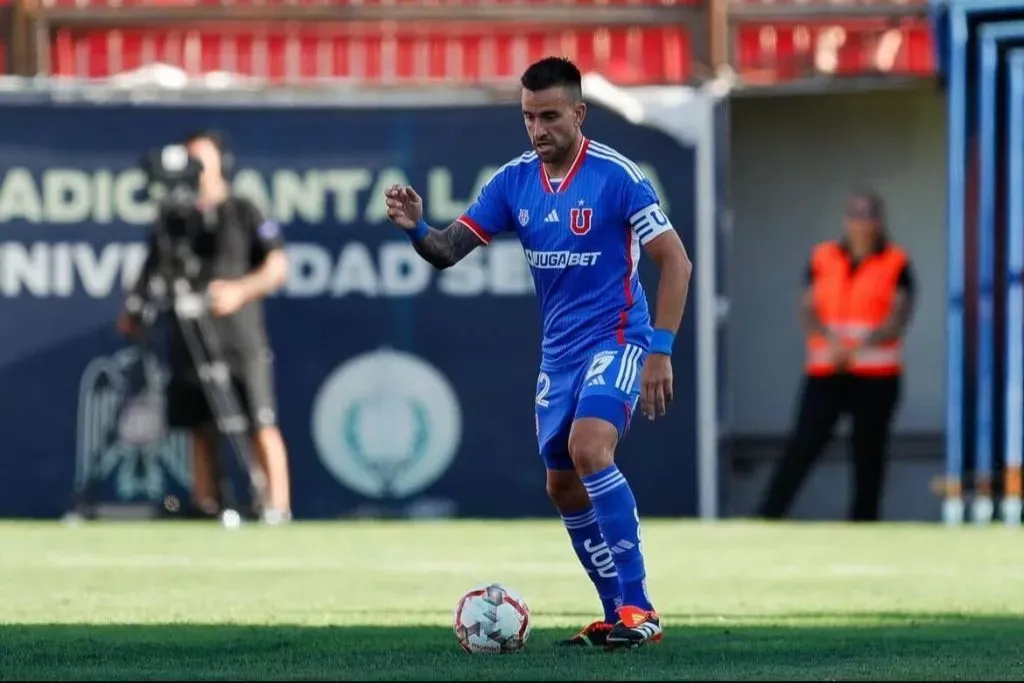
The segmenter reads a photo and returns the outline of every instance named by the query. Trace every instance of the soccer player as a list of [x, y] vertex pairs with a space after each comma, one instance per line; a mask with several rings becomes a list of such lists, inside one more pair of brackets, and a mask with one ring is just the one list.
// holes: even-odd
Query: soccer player
[[[663, 211], [652, 185], [637, 165], [608, 146], [586, 138], [580, 131], [587, 109], [582, 97], [580, 71], [568, 60], [548, 57], [530, 66], [522, 75], [522, 112], [533, 149], [499, 168], [464, 215], [443, 230], [425, 224], [421, 197], [410, 187], [391, 186], [386, 192], [388, 218], [408, 234], [420, 256], [439, 269], [450, 267], [501, 232], [515, 231], [523, 246], [539, 298], [543, 327], [542, 358], [535, 397], [538, 446], [547, 469], [547, 491], [563, 520], [575, 552], [597, 589], [606, 614], [564, 643], [583, 646], [635, 647], [662, 639], [661, 621], [648, 595], [639, 516], [632, 490], [613, 460], [616, 448], [626, 431], [637, 404], [649, 420], [664, 414], [673, 397], [671, 354], [674, 338], [682, 317], [692, 267], [681, 240]], [[654, 328], [637, 271], [641, 245], [660, 269]]]

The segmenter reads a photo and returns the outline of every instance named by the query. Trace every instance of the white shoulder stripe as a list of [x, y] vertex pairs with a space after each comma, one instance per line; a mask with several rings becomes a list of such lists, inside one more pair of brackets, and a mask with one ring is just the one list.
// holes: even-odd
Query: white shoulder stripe
[[536, 152], [532, 151], [525, 153], [518, 157], [506, 163], [500, 167], [492, 174], [488, 180], [489, 182], [508, 169], [512, 167], [531, 162], [537, 157]]
[[608, 161], [617, 165], [636, 183], [643, 181], [643, 176], [633, 169], [623, 159], [607, 155], [603, 152], [597, 151], [592, 148], [587, 151], [588, 156], [591, 156]]
[[609, 156], [617, 158], [627, 165], [632, 168], [635, 173], [643, 180], [646, 176], [636, 163], [607, 145], [595, 142], [592, 139], [589, 149], [595, 149]]
[[635, 171], [642, 176], [644, 175], [638, 165], [630, 159], [616, 150], [604, 144], [592, 141], [591, 142], [591, 148], [595, 148], [608, 155], [618, 158], [631, 167]]

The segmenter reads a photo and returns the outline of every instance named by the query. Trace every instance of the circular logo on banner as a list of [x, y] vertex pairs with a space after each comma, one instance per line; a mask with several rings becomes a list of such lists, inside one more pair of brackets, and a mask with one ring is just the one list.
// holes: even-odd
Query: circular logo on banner
[[449, 467], [457, 451], [461, 435], [461, 411], [455, 391], [447, 378], [434, 367], [413, 355], [389, 350], [381, 350], [360, 355], [342, 364], [327, 377], [314, 400], [312, 415], [312, 437], [319, 456], [325, 466], [342, 484], [363, 495], [375, 498], [403, 498], [421, 491], [438, 479]]

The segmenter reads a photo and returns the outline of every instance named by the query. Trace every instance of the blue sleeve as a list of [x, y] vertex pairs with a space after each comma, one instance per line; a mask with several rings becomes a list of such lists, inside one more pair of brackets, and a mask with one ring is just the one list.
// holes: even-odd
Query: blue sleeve
[[660, 207], [660, 201], [650, 181], [645, 177], [638, 181], [628, 177], [624, 181], [626, 185], [625, 190], [625, 214], [632, 229], [643, 246], [661, 234], [674, 229], [670, 221]]
[[458, 220], [468, 228], [485, 244], [489, 243], [494, 236], [502, 232], [513, 229], [507, 198], [507, 170], [500, 170], [485, 184], [476, 200], [463, 214]]

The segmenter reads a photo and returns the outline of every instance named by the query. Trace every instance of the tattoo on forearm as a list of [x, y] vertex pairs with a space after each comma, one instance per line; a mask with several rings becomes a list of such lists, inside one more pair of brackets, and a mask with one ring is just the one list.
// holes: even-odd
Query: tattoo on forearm
[[455, 221], [443, 230], [431, 228], [427, 236], [421, 241], [415, 244], [415, 249], [419, 255], [436, 268], [441, 269], [453, 266], [482, 244], [481, 240], [461, 222]]

